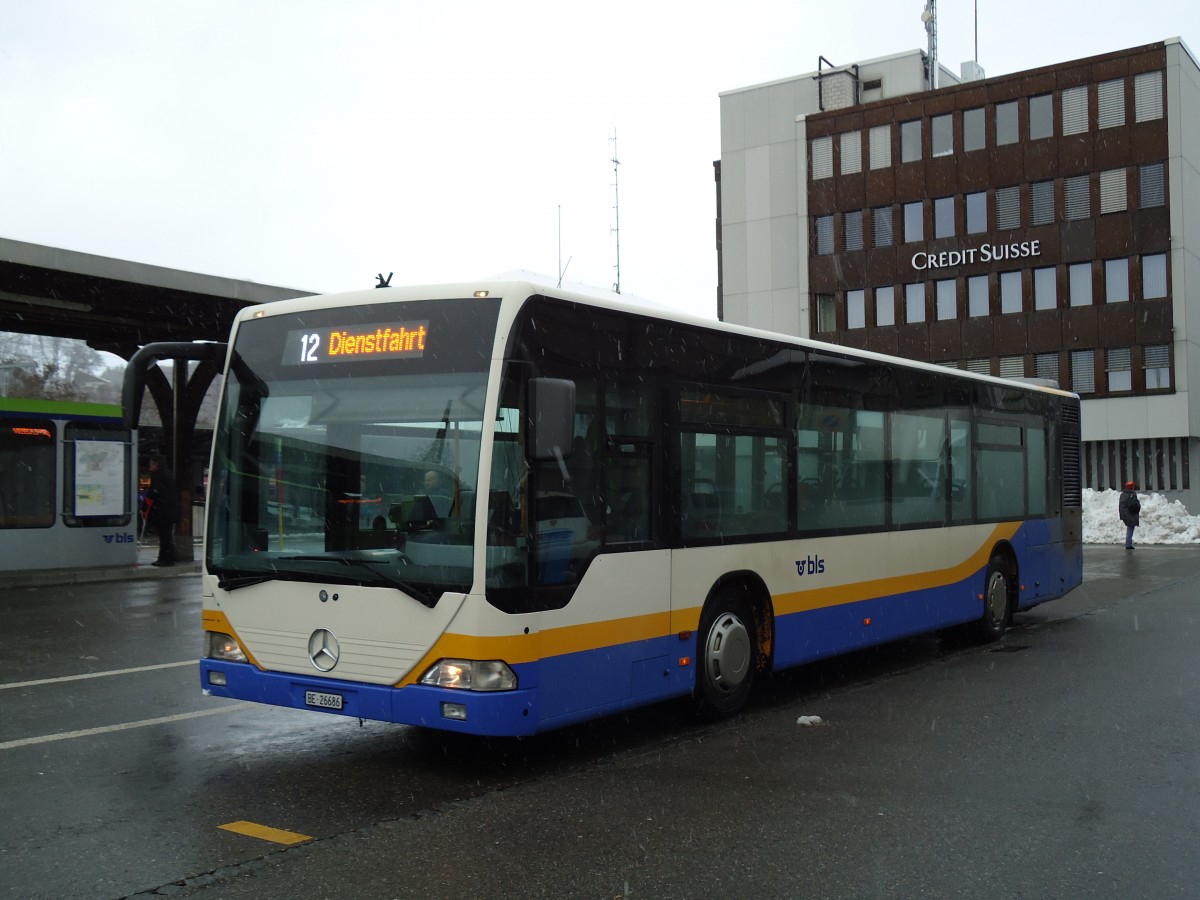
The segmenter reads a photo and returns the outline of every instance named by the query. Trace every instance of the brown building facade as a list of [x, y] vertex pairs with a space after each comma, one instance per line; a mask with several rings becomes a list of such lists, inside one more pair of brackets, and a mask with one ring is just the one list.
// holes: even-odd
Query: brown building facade
[[[774, 246], [787, 239], [786, 214], [754, 219], [754, 162], [772, 165], [766, 183], [779, 184], [774, 168], [783, 140], [734, 149], [723, 126], [721, 236], [722, 314], [727, 320], [785, 330], [830, 342], [1003, 376], [1053, 380], [1084, 398], [1085, 486], [1106, 489], [1134, 479], [1145, 489], [1179, 494], [1196, 512], [1200, 498], [1192, 496], [1200, 416], [1186, 380], [1200, 337], [1200, 178], [1200, 80], [1195, 61], [1179, 41], [1170, 41], [1015, 74], [795, 115], [793, 119], [796, 167], [796, 277], [789, 291], [785, 253], [771, 254], [769, 288], [730, 297], [731, 280], [756, 265], [752, 241], [765, 234]], [[733, 94], [722, 95], [722, 119], [737, 106], [770, 109], [781, 84], [764, 86], [768, 103]], [[730, 211], [731, 170], [746, 199]], [[729, 256], [746, 246], [745, 261]]]

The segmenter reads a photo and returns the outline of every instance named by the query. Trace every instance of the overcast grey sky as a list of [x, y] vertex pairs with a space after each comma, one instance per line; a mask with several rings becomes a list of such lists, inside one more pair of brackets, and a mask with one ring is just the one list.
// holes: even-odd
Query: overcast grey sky
[[[813, 71], [821, 54], [837, 65], [926, 46], [921, 0], [609, 2], [443, 2], [364, 0], [0, 0], [0, 236], [140, 262], [317, 291], [368, 287], [377, 272], [395, 272], [393, 284], [477, 278], [522, 268], [554, 276], [561, 256], [568, 279], [607, 289], [615, 280], [613, 140], [618, 138], [621, 291], [701, 314], [715, 316], [714, 162], [719, 156], [719, 92]], [[979, 60], [989, 77], [1178, 36], [1200, 48], [1200, 4], [1178, 0], [1060, 2], [1056, 0], [978, 0]], [[974, 0], [942, 0], [938, 7], [940, 60], [953, 71], [974, 54]]]

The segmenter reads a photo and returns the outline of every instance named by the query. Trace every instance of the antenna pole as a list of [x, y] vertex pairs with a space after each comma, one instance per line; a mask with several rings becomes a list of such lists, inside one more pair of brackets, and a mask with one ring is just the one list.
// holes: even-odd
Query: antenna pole
[[620, 164], [617, 153], [617, 142], [616, 129], [611, 139], [614, 145], [612, 162], [614, 170], [614, 196], [615, 226], [614, 231], [616, 239], [616, 280], [613, 286], [614, 293], [620, 294], [620, 249], [619, 226], [619, 201], [618, 168]]
[[936, 0], [926, 0], [926, 4], [921, 17], [924, 23], [928, 36], [928, 57], [930, 70], [929, 75], [929, 90], [936, 90], [938, 86], [937, 27]]

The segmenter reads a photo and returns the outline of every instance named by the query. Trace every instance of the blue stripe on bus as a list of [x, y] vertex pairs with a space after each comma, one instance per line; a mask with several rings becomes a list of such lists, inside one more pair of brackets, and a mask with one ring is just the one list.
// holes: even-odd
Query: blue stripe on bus
[[[250, 664], [201, 659], [202, 686], [213, 695], [305, 709], [305, 692], [311, 690], [342, 696], [344, 709], [317, 711], [479, 734], [517, 736], [560, 727], [692, 692], [696, 669], [696, 637], [663, 636], [564, 654], [514, 666], [521, 690], [485, 694], [412, 684], [402, 688], [263, 671]], [[893, 595], [780, 615], [775, 622], [775, 667], [785, 668], [981, 618], [986, 565], [957, 582]], [[1019, 607], [1024, 610], [1065, 593], [1079, 583], [1080, 562], [1065, 554], [1061, 543], [1061, 525], [1052, 520], [1034, 520], [1024, 523], [1012, 540], [1021, 559]], [[462, 704], [468, 713], [465, 722], [443, 717], [442, 703]], [[211, 670], [225, 673], [225, 687], [209, 684]]]

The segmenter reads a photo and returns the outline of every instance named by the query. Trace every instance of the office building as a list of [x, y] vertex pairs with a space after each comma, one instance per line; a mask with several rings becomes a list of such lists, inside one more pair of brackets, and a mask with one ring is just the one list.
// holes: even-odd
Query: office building
[[972, 62], [957, 76], [935, 63], [939, 87], [930, 90], [929, 57], [920, 51], [815, 72], [721, 94], [721, 159], [718, 164], [720, 316], [725, 320], [995, 375], [1052, 380], [1083, 397], [1084, 486], [1109, 489], [1129, 480], [1182, 500], [1192, 512], [1200, 511], [1196, 480], [1200, 439], [1200, 73], [1195, 58], [1178, 38], [1162, 42], [989, 79]]

